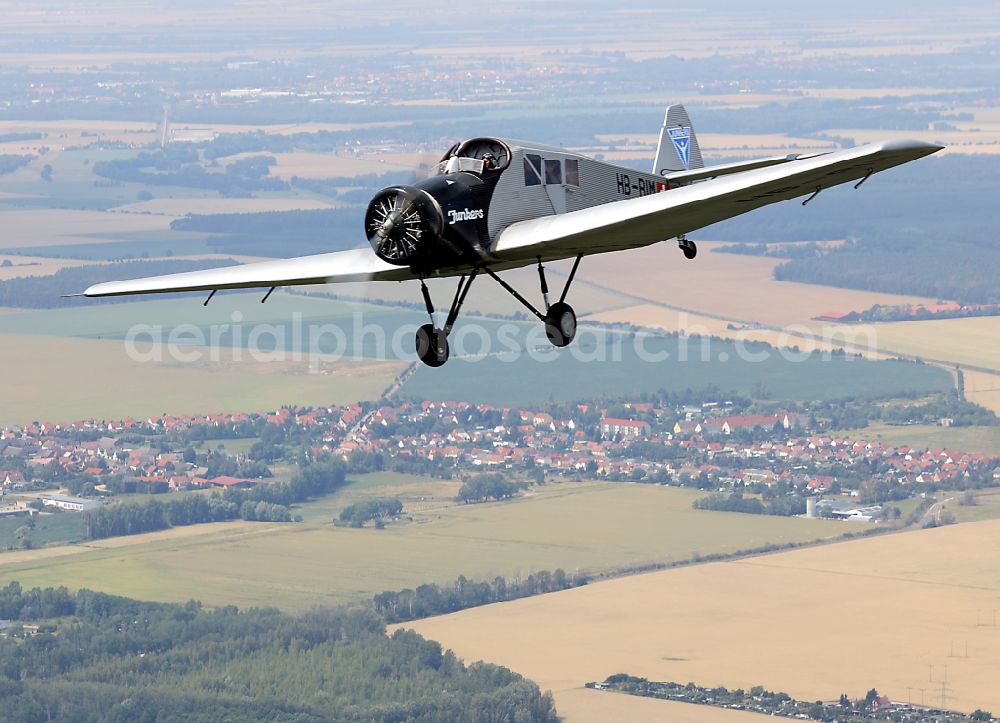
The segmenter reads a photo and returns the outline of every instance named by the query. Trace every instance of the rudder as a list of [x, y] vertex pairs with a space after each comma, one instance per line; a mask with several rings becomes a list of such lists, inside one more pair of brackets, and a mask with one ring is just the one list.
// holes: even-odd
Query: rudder
[[682, 104], [673, 104], [666, 109], [664, 124], [661, 131], [652, 173], [659, 176], [668, 173], [703, 168], [704, 164], [695, 132], [686, 110]]

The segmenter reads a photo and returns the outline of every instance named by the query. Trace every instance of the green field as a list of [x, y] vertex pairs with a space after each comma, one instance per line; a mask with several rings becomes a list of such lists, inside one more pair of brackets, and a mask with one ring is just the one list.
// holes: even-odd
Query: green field
[[954, 427], [946, 428], [934, 425], [891, 425], [876, 423], [865, 428], [843, 432], [844, 437], [869, 441], [882, 441], [895, 444], [904, 444], [919, 448], [945, 448], [960, 451], [990, 454], [1000, 454], [1000, 426], [982, 427]]
[[339, 508], [359, 494], [401, 493], [406, 503], [406, 488], [431, 494], [438, 488], [446, 496], [455, 483], [385, 474], [302, 509], [306, 521], [296, 524], [230, 523], [172, 530], [131, 545], [127, 537], [93, 544], [94, 550], [61, 557], [56, 549], [25, 560], [21, 553], [0, 554], [0, 586], [14, 579], [25, 585], [85, 587], [146, 599], [182, 601], [195, 597], [211, 605], [276, 605], [289, 610], [364, 598], [374, 593], [432, 582], [448, 582], [459, 575], [486, 580], [496, 575], [523, 576], [539, 570], [597, 571], [656, 561], [680, 561], [704, 554], [729, 552], [768, 544], [829, 538], [847, 531], [842, 524], [824, 521], [718, 513], [692, 509], [695, 491], [644, 485], [581, 483], [552, 484], [531, 490], [527, 496], [510, 502], [463, 506], [440, 502], [413, 514], [413, 522], [392, 523], [385, 530], [336, 528], [328, 522]]
[[322, 365], [319, 373], [311, 373], [306, 364], [211, 362], [190, 364], [133, 361], [127, 355], [122, 342], [30, 335], [0, 335], [0, 340], [10, 352], [3, 365], [5, 384], [0, 412], [0, 425], [19, 424], [34, 421], [72, 421], [92, 418], [101, 419], [142, 418], [164, 414], [201, 414], [232, 411], [268, 411], [287, 404], [320, 405], [339, 404], [377, 398], [386, 385], [405, 367], [401, 362], [380, 363], [343, 361]]
[[955, 519], [959, 522], [975, 522], [984, 520], [1000, 518], [1000, 491], [994, 490], [986, 490], [975, 493], [975, 505], [964, 505], [960, 503], [965, 494], [959, 493], [947, 493], [944, 497], [954, 497], [955, 499], [947, 504], [947, 509], [955, 515]]
[[648, 352], [670, 354], [664, 361], [645, 361], [628, 338], [622, 343], [620, 361], [609, 355], [602, 359], [600, 347], [580, 339], [579, 345], [556, 353], [551, 348], [543, 349], [552, 361], [535, 360], [522, 354], [515, 362], [493, 357], [474, 362], [456, 359], [440, 370], [420, 368], [403, 389], [406, 394], [423, 399], [465, 400], [479, 403], [528, 405], [543, 402], [630, 395], [661, 389], [675, 392], [712, 387], [753, 397], [780, 400], [827, 400], [845, 398], [880, 398], [920, 391], [945, 391], [953, 388], [950, 374], [932, 366], [896, 361], [875, 362], [835, 357], [826, 361], [817, 355], [800, 362], [784, 358], [773, 348], [765, 361], [740, 360], [733, 342], [712, 341], [707, 356], [701, 357], [700, 343], [692, 341], [687, 361], [680, 359], [677, 339], [649, 339], [644, 347]]
[[[82, 515], [69, 513], [55, 513], [35, 516], [35, 526], [31, 533], [30, 538], [34, 547], [40, 547], [52, 544], [64, 544], [71, 541], [81, 540], [84, 536], [84, 520]], [[18, 516], [0, 518], [0, 550], [18, 546], [19, 542], [15, 531], [28, 523], [26, 518]]]

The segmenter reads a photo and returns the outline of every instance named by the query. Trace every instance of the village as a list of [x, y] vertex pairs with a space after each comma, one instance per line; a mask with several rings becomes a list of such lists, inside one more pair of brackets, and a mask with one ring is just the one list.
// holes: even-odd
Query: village
[[[244, 412], [116, 420], [85, 420], [67, 424], [41, 423], [5, 427], [0, 434], [0, 515], [29, 515], [42, 510], [89, 511], [116, 496], [195, 489], [240, 489], [271, 482], [270, 464], [281, 458], [342, 458], [354, 472], [382, 469], [441, 476], [496, 472], [538, 480], [548, 476], [687, 486], [741, 497], [744, 492], [769, 500], [793, 498], [801, 504], [768, 510], [768, 514], [802, 514], [869, 522], [887, 518], [882, 505], [944, 488], [959, 490], [1000, 484], [1000, 456], [956, 450], [902, 446], [823, 431], [809, 413], [778, 411], [772, 414], [744, 414], [731, 403], [675, 404], [660, 402], [625, 402], [613, 405], [577, 404], [536, 411], [457, 402], [402, 401], [394, 404], [333, 406], [318, 408], [284, 407], [273, 412], [254, 414]], [[226, 441], [241, 440], [238, 452], [225, 452]]]

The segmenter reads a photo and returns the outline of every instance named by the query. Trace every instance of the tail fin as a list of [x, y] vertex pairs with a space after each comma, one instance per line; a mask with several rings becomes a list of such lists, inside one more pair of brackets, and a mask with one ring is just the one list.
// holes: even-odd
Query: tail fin
[[675, 103], [666, 109], [665, 119], [660, 136], [652, 173], [659, 176], [665, 173], [690, 170], [704, 167], [701, 151], [691, 122], [683, 105]]

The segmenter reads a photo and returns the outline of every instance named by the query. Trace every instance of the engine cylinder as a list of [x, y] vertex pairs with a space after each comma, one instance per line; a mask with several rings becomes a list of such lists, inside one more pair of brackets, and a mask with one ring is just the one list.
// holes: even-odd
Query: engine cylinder
[[368, 240], [377, 255], [389, 263], [397, 265], [411, 265], [429, 252], [436, 244], [442, 233], [443, 221], [441, 211], [432, 197], [421, 189], [405, 186], [387, 188], [379, 192], [370, 202], [365, 215], [365, 229]]

